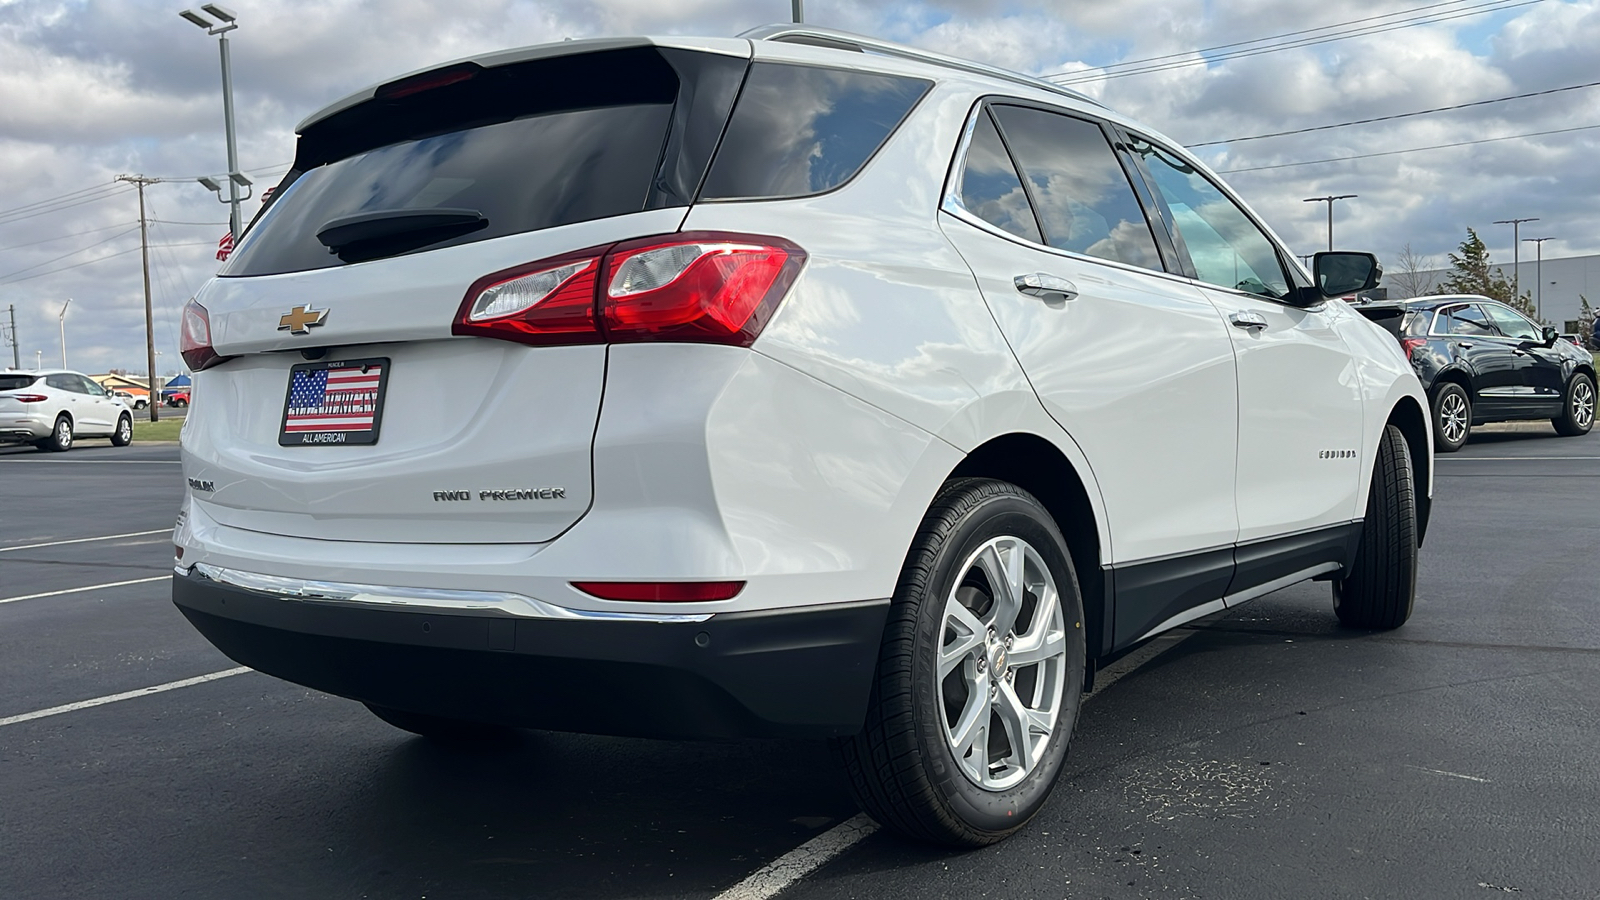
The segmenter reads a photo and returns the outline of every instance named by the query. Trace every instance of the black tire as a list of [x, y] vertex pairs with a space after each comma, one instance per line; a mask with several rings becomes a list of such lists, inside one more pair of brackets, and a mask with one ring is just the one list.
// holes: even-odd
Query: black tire
[[1460, 385], [1453, 382], [1445, 382], [1435, 390], [1432, 405], [1432, 420], [1435, 450], [1439, 452], [1455, 452], [1465, 445], [1470, 434], [1472, 419], [1472, 405], [1467, 393]]
[[187, 400], [180, 399], [174, 402], [174, 406], [177, 408], [185, 408], [188, 404]]
[[1589, 433], [1593, 426], [1596, 409], [1596, 387], [1594, 381], [1586, 374], [1578, 372], [1569, 380], [1565, 394], [1562, 415], [1551, 420], [1559, 435], [1574, 437]]
[[124, 447], [132, 443], [132, 428], [130, 416], [124, 415], [119, 418], [117, 426], [110, 439], [113, 446]]
[[66, 413], [61, 413], [57, 418], [50, 437], [41, 440], [35, 443], [40, 449], [53, 452], [65, 452], [70, 450], [74, 442], [74, 430], [72, 420]]
[[[878, 822], [903, 836], [947, 846], [974, 847], [995, 843], [1023, 826], [1044, 805], [1060, 774], [1081, 703], [1086, 649], [1081, 597], [1073, 566], [1059, 528], [1036, 498], [1012, 484], [986, 479], [953, 479], [943, 487], [922, 522], [903, 567], [887, 621], [864, 728], [858, 735], [833, 742], [857, 802]], [[1032, 768], [1020, 767], [1021, 780], [1003, 789], [982, 788], [964, 769], [974, 762], [958, 760], [946, 727], [953, 670], [942, 680], [937, 676], [938, 656], [946, 638], [946, 601], [971, 596], [971, 577], [974, 554], [996, 539], [1032, 549], [1056, 586], [1065, 655], [1051, 655], [1055, 662], [1008, 666], [1009, 641], [996, 641], [995, 630], [971, 652], [973, 660], [984, 658], [985, 646], [1000, 654], [986, 667], [1009, 697], [1032, 693], [1038, 703], [1038, 683], [1054, 684], [1046, 665], [1061, 678], [1055, 725], [1039, 747]], [[997, 716], [981, 700], [973, 705], [984, 724], [982, 769], [988, 772], [995, 741], [1016, 760], [1015, 742], [1002, 721], [998, 737], [991, 737]], [[1036, 593], [1025, 590], [1014, 628], [1040, 629], [1040, 615], [1051, 615]], [[964, 672], [986, 672], [984, 662], [960, 663]]]
[[1398, 428], [1388, 424], [1380, 441], [1359, 545], [1354, 564], [1344, 578], [1333, 580], [1334, 609], [1341, 623], [1349, 627], [1370, 630], [1390, 630], [1405, 624], [1413, 609], [1418, 562], [1417, 522], [1414, 472], [1408, 444]]
[[363, 704], [379, 719], [399, 729], [434, 740], [447, 743], [479, 743], [503, 740], [514, 731], [506, 727], [417, 713], [369, 704]]

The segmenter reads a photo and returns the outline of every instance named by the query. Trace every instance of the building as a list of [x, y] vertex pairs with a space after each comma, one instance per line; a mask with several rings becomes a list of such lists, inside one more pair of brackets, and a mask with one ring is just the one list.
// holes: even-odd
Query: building
[[[1520, 261], [1520, 289], [1532, 298], [1542, 319], [1566, 333], [1576, 333], [1580, 306], [1580, 296], [1587, 297], [1592, 308], [1600, 308], [1600, 254], [1575, 257], [1545, 259], [1540, 263], [1525, 257]], [[1419, 273], [1421, 279], [1431, 278], [1435, 286], [1451, 272], [1448, 268]], [[1514, 265], [1494, 265], [1498, 273], [1509, 281], [1514, 279]], [[1394, 288], [1392, 280], [1385, 279], [1390, 286], [1390, 296], [1398, 298], [1402, 295]]]

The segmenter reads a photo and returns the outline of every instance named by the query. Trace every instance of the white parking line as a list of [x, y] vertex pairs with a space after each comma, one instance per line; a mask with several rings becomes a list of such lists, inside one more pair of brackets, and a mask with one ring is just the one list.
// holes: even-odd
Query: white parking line
[[6, 598], [0, 598], [0, 605], [34, 599], [84, 592], [108, 588], [148, 583], [167, 580], [171, 578], [170, 573], [165, 575], [81, 587]]
[[[738, 883], [715, 896], [712, 900], [768, 900], [878, 830], [880, 826], [865, 814], [859, 814], [820, 834], [753, 873]], [[1105, 688], [1197, 633], [1192, 630], [1179, 630], [1158, 637], [1139, 650], [1119, 660], [1097, 673], [1095, 692], [1083, 699], [1084, 705], [1101, 695]]]
[[209, 674], [139, 689], [12, 716], [0, 719], [0, 727], [39, 719], [134, 698], [150, 695], [217, 680], [252, 671], [249, 667], [238, 667]]
[[[181, 461], [177, 460], [86, 460], [46, 459], [17, 457], [13, 460], [14, 464], [40, 465], [45, 464], [84, 465], [102, 464], [111, 465], [147, 464], [181, 465]], [[0, 459], [11, 459], [1, 455]]]
[[7, 547], [0, 547], [0, 553], [92, 542], [172, 533], [172, 528], [165, 528], [155, 530], [55, 541]]
[[1600, 456], [1435, 456], [1438, 461], [1477, 461], [1481, 460], [1490, 461], [1558, 461], [1567, 460], [1590, 461], [1600, 460]]

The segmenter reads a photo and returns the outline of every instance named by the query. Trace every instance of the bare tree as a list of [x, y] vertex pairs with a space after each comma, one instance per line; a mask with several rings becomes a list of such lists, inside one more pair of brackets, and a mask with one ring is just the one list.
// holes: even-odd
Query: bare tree
[[1437, 285], [1439, 268], [1434, 258], [1415, 253], [1408, 242], [1401, 250], [1396, 258], [1395, 271], [1385, 272], [1385, 281], [1391, 286], [1391, 297], [1398, 299], [1424, 296], [1432, 293]]

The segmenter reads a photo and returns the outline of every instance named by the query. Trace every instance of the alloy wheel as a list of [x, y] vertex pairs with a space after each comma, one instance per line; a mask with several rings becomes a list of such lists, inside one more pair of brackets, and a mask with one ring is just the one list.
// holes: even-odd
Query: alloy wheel
[[63, 417], [57, 420], [55, 428], [55, 441], [58, 446], [63, 449], [67, 449], [71, 446], [73, 439], [72, 429], [69, 421]]
[[1593, 422], [1595, 411], [1595, 394], [1593, 386], [1586, 381], [1579, 381], [1574, 387], [1572, 401], [1572, 420], [1581, 429], [1588, 429]]
[[937, 669], [942, 722], [948, 745], [965, 777], [987, 791], [1002, 791], [1022, 781], [1037, 766], [1055, 731], [1061, 711], [1066, 677], [1067, 637], [1055, 579], [1039, 553], [1022, 538], [1003, 536], [988, 540], [963, 562], [962, 575], [945, 602]]
[[1466, 401], [1460, 394], [1452, 392], [1445, 397], [1440, 405], [1439, 414], [1441, 431], [1447, 440], [1452, 444], [1462, 441], [1465, 437], [1468, 425], [1467, 416]]

